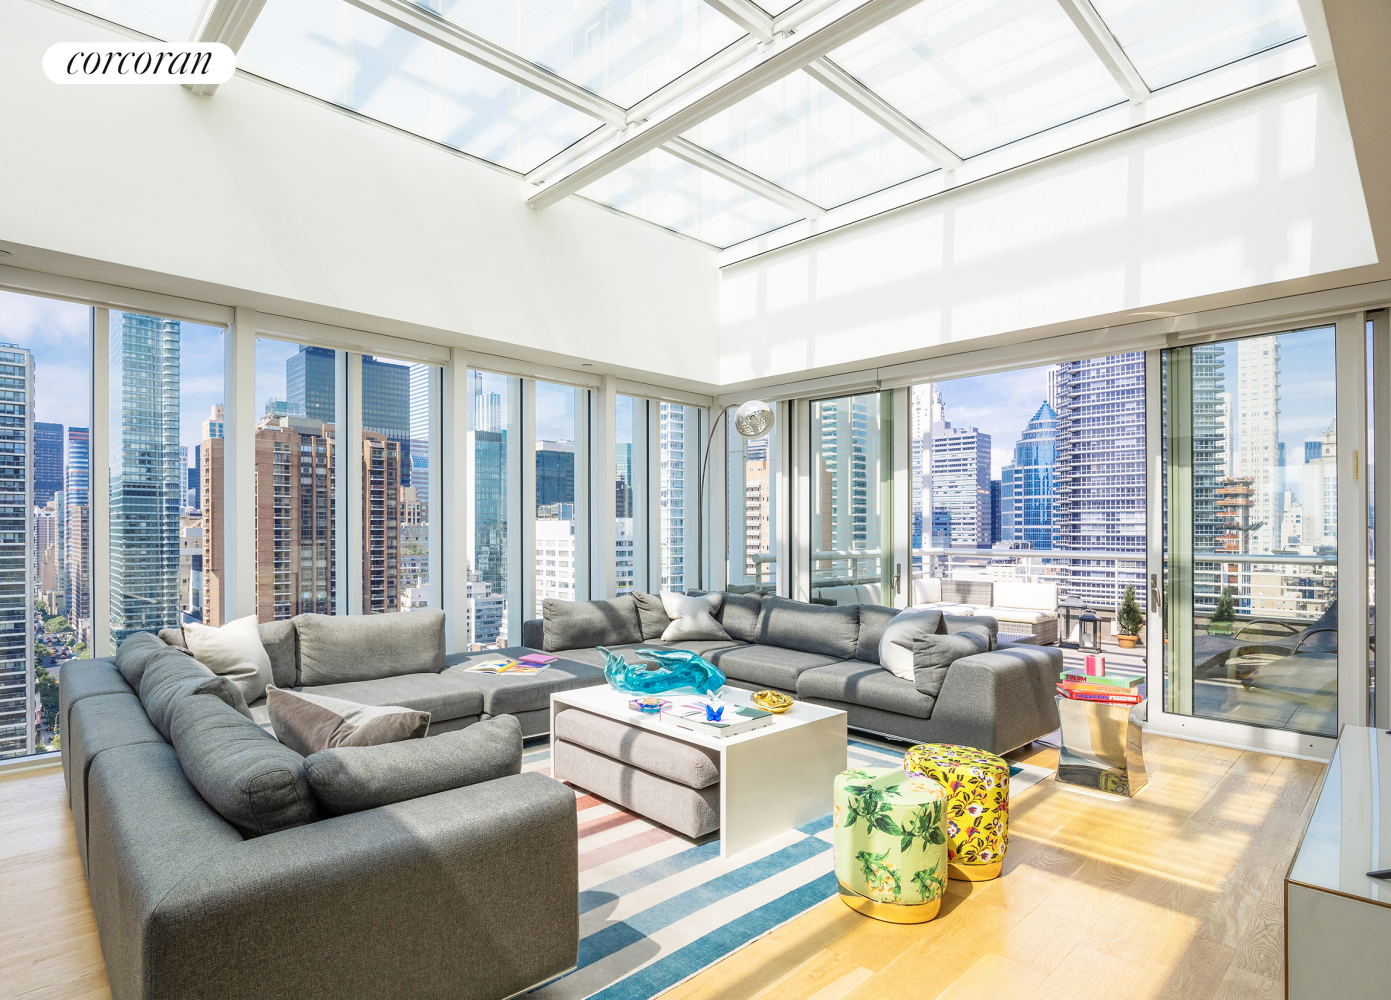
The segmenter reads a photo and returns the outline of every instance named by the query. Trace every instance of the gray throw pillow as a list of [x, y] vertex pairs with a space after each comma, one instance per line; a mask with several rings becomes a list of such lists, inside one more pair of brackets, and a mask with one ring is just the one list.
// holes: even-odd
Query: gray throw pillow
[[372, 746], [425, 737], [428, 730], [430, 713], [397, 706], [369, 706], [309, 693], [285, 691], [271, 685], [267, 690], [267, 709], [275, 737], [286, 746], [306, 756], [325, 749], [350, 746]]
[[309, 784], [325, 811], [336, 815], [368, 809], [519, 773], [521, 769], [522, 739], [520, 726], [515, 716], [503, 715], [460, 730], [425, 739], [368, 747], [347, 747], [320, 751], [308, 757], [305, 763]]
[[942, 634], [955, 634], [965, 629], [976, 627], [983, 627], [988, 631], [991, 641], [990, 649], [996, 649], [998, 644], [999, 621], [995, 618], [981, 615], [967, 616], [944, 615]]
[[914, 685], [920, 693], [936, 698], [939, 694], [946, 675], [952, 664], [963, 657], [989, 651], [991, 643], [988, 630], [979, 625], [962, 629], [951, 635], [937, 635], [919, 636], [914, 641]]
[[166, 649], [151, 660], [141, 677], [138, 695], [152, 724], [169, 742], [173, 714], [180, 702], [196, 693], [211, 695], [249, 720], [251, 715], [243, 696], [229, 678], [215, 676], [208, 668], [186, 653], [172, 649]]
[[179, 702], [172, 715], [171, 739], [185, 775], [211, 807], [250, 838], [318, 820], [322, 816], [305, 775], [304, 758], [213, 696], [194, 695]]
[[856, 659], [859, 629], [860, 605], [838, 606], [813, 605], [770, 595], [763, 598], [756, 641], [761, 644], [770, 645], [849, 660]]
[[759, 621], [764, 595], [760, 593], [737, 594], [725, 592], [719, 613], [715, 616], [731, 639], [747, 642], [756, 642]]
[[121, 643], [115, 655], [114, 660], [117, 669], [132, 689], [138, 692], [144, 672], [159, 654], [169, 651], [169, 644], [162, 640], [163, 630], [159, 636], [149, 632], [137, 632], [126, 637]]
[[641, 642], [643, 638], [636, 599], [630, 594], [615, 599], [581, 602], [547, 598], [543, 602], [543, 652], [553, 652], [598, 646], [613, 646]]
[[292, 619], [297, 633], [301, 684], [311, 686], [367, 680], [413, 673], [438, 672], [443, 669], [445, 652], [445, 613], [440, 609], [427, 608], [387, 614], [339, 616], [304, 614]]
[[636, 604], [641, 634], [641, 641], [650, 641], [659, 639], [671, 621], [665, 610], [660, 596], [634, 590], [631, 594]]

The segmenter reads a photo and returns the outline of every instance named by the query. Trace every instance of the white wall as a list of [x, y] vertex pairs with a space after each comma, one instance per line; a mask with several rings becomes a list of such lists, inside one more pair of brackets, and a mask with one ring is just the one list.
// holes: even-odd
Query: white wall
[[989, 181], [981, 182], [903, 211], [724, 269], [721, 285], [721, 382], [727, 384], [888, 357], [981, 338], [1374, 263], [1377, 259], [1336, 75], [1328, 68]]
[[[239, 75], [206, 99], [172, 86], [58, 86], [41, 71], [41, 57], [53, 41], [126, 41], [107, 27], [36, 0], [0, 0], [0, 240], [155, 273], [156, 290], [198, 298], [214, 285], [238, 304], [334, 323], [357, 314], [368, 329], [515, 356], [530, 349], [576, 356], [618, 369], [645, 370], [686, 380], [717, 381], [718, 358], [708, 345], [717, 327], [718, 278], [715, 252], [572, 199], [540, 213], [524, 204], [530, 187], [512, 176], [262, 82]], [[6, 262], [32, 267], [19, 255]]]

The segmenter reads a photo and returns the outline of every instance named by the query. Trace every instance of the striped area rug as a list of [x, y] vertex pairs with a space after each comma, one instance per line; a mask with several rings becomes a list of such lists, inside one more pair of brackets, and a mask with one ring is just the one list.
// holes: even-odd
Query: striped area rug
[[[830, 815], [733, 858], [720, 859], [717, 833], [694, 841], [578, 789], [580, 944], [577, 970], [531, 992], [543, 1000], [649, 1000], [836, 894]], [[856, 738], [848, 741], [847, 767], [900, 766], [904, 749]], [[540, 742], [524, 751], [523, 770], [550, 773], [550, 744]], [[1043, 768], [1013, 764], [1011, 795], [1052, 773]]]

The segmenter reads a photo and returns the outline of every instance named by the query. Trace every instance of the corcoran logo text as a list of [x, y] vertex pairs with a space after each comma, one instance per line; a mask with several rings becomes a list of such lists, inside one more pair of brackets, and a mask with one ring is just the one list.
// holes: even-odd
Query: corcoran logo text
[[232, 76], [236, 67], [235, 53], [223, 43], [164, 43], [57, 43], [48, 48], [43, 60], [43, 68], [49, 79], [60, 84], [220, 84]]

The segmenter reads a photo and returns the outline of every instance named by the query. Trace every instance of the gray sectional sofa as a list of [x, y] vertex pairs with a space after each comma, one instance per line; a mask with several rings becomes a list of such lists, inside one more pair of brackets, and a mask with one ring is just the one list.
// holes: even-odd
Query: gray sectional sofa
[[[911, 741], [963, 744], [1002, 754], [1055, 731], [1059, 725], [1055, 688], [1064, 664], [1060, 649], [1002, 642], [989, 651], [964, 657], [951, 664], [935, 698], [879, 666], [879, 644], [885, 628], [900, 610], [869, 605], [829, 606], [802, 603], [770, 595], [725, 593], [716, 616], [730, 639], [672, 643], [659, 641], [665, 624], [632, 596], [584, 604], [546, 601], [548, 617], [523, 623], [523, 645], [548, 651], [571, 663], [604, 664], [598, 645], [633, 658], [638, 649], [689, 649], [718, 665], [731, 685], [749, 690], [774, 689], [815, 704], [845, 710], [851, 728]], [[959, 617], [942, 615], [938, 630], [944, 634], [983, 624], [994, 634], [998, 625], [987, 616]]]
[[[472, 731], [496, 730], [514, 742], [497, 778], [337, 816], [306, 800], [301, 758], [266, 734], [248, 714], [265, 721], [264, 700], [247, 707], [198, 661], [147, 635], [128, 638], [117, 659], [69, 661], [60, 681], [63, 763], [77, 839], [114, 998], [118, 1000], [409, 996], [500, 1000], [572, 968], [577, 957], [577, 828], [574, 792], [542, 774], [520, 773], [521, 739], [507, 715], [510, 706], [525, 716], [549, 700], [531, 687], [460, 670], [467, 657], [444, 658], [442, 613], [419, 611], [378, 618], [366, 643], [358, 619], [276, 622], [260, 627], [278, 685], [373, 704], [403, 704], [435, 713], [426, 743], [494, 716], [501, 720]], [[269, 794], [303, 815], [290, 826], [257, 836], [235, 809]], [[600, 682], [597, 670], [576, 664], [582, 677], [549, 670], [551, 685]], [[439, 654], [421, 659], [422, 643]]]

